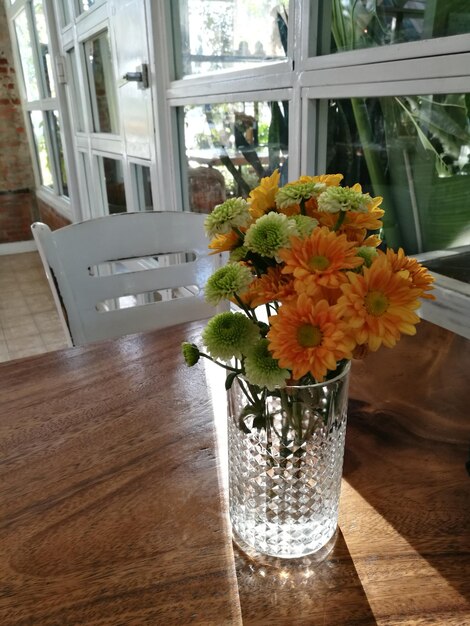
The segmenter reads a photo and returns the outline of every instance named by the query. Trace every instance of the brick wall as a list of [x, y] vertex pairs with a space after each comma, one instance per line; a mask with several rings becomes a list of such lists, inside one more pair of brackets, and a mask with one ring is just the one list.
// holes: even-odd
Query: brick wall
[[5, 11], [4, 3], [0, 1], [0, 243], [19, 241], [31, 239], [30, 224], [36, 217], [35, 199], [32, 193], [34, 186], [34, 180], [31, 161], [19, 96], [16, 76], [14, 68], [12, 51]]
[[38, 211], [39, 216], [38, 219], [49, 226], [53, 230], [69, 225], [71, 222], [58, 213], [51, 207], [39, 199], [37, 199]]
[[0, 243], [9, 243], [21, 241], [26, 241], [32, 238], [30, 227], [31, 223], [36, 219], [37, 213], [34, 196], [29, 190], [11, 193], [0, 193]]

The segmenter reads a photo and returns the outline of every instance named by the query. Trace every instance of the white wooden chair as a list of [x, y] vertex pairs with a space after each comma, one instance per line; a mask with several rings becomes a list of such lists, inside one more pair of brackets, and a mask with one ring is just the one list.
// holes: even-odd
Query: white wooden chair
[[180, 323], [209, 317], [219, 311], [204, 301], [203, 287], [209, 277], [223, 263], [222, 254], [209, 255], [207, 238], [203, 227], [205, 215], [186, 212], [150, 212], [117, 214], [77, 223], [52, 232], [46, 224], [36, 222], [31, 227], [64, 330], [72, 346], [132, 333], [161, 328]]

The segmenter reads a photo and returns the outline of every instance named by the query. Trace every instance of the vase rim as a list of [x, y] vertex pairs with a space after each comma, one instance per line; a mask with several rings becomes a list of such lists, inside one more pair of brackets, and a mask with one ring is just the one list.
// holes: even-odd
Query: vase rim
[[345, 377], [349, 373], [351, 366], [351, 360], [348, 360], [344, 366], [341, 372], [334, 377], [328, 380], [321, 382], [314, 383], [305, 385], [287, 385], [283, 387], [277, 387], [277, 389], [304, 389], [318, 387], [322, 387], [338, 381]]

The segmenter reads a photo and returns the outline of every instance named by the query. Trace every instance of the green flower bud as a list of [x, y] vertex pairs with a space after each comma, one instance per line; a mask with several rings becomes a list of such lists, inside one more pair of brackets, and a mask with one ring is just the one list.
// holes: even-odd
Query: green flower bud
[[181, 347], [182, 349], [183, 356], [187, 365], [190, 367], [194, 366], [198, 362], [200, 358], [200, 351], [196, 345], [188, 342], [183, 342]]

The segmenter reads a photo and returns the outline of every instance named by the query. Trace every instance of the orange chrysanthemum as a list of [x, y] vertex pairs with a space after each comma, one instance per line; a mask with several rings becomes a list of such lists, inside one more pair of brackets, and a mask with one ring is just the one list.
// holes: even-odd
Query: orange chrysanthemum
[[409, 280], [404, 279], [399, 273], [395, 273], [386, 256], [377, 256], [370, 268], [364, 268], [362, 275], [351, 272], [346, 273], [350, 282], [341, 286], [343, 294], [338, 301], [338, 308], [339, 312], [351, 328], [356, 342], [360, 345], [367, 344], [371, 351], [376, 351], [382, 344], [388, 347], [393, 347], [400, 337], [401, 333], [411, 335], [416, 333], [415, 325], [420, 321], [414, 310], [420, 306], [417, 299], [420, 295], [420, 291], [412, 286]]
[[287, 216], [287, 217], [291, 217], [297, 215], [299, 215], [301, 212], [300, 208], [300, 204], [293, 204], [283, 208], [281, 207], [277, 207], [277, 211]]
[[255, 220], [276, 207], [275, 200], [276, 193], [279, 191], [279, 185], [280, 175], [279, 170], [276, 169], [271, 176], [262, 178], [259, 185], [250, 192], [248, 199], [250, 213]]
[[386, 253], [387, 258], [394, 272], [398, 272], [404, 278], [410, 281], [413, 286], [420, 290], [420, 297], [434, 300], [435, 296], [427, 292], [433, 289], [433, 285], [434, 279], [428, 271], [415, 259], [405, 256], [404, 250], [401, 248], [396, 252], [389, 248]]
[[332, 186], [338, 187], [342, 179], [345, 177], [341, 174], [323, 174], [325, 175], [309, 176], [302, 176], [295, 182], [302, 183], [325, 183], [327, 187]]
[[303, 239], [291, 238], [291, 248], [283, 250], [278, 254], [285, 263], [283, 273], [293, 274], [295, 279], [295, 287], [297, 292], [304, 292], [310, 295], [319, 286], [337, 290], [343, 282], [348, 282], [344, 271], [356, 268], [363, 263], [363, 259], [355, 255], [357, 249], [353, 243], [348, 242], [345, 235], [340, 235], [325, 228], [315, 228], [310, 237]]
[[375, 247], [375, 248], [379, 246], [382, 242], [382, 241], [378, 235], [374, 234], [368, 236], [364, 239], [360, 245], [364, 246]]
[[313, 198], [308, 199], [305, 204], [305, 212], [307, 216], [312, 217], [316, 219], [318, 219], [314, 217], [317, 215], [318, 203], [317, 198], [315, 197], [311, 197]]
[[318, 381], [322, 381], [328, 372], [336, 369], [338, 361], [344, 358], [351, 359], [354, 343], [347, 331], [345, 323], [340, 320], [335, 306], [330, 306], [325, 299], [315, 303], [305, 294], [300, 294], [298, 298], [281, 306], [277, 315], [269, 318], [271, 328], [267, 335], [269, 342], [269, 348], [274, 358], [278, 359], [280, 367], [292, 370], [293, 379], [299, 379], [309, 372]]
[[214, 251], [209, 254], [215, 254], [226, 251], [230, 251], [237, 247], [241, 244], [239, 235], [233, 230], [226, 234], [219, 234], [214, 237], [207, 247]]
[[243, 301], [252, 308], [271, 302], [285, 302], [294, 296], [295, 292], [292, 278], [282, 275], [280, 266], [273, 268], [269, 268], [266, 274], [263, 274], [260, 278], [256, 278], [250, 285], [248, 290], [243, 296]]

